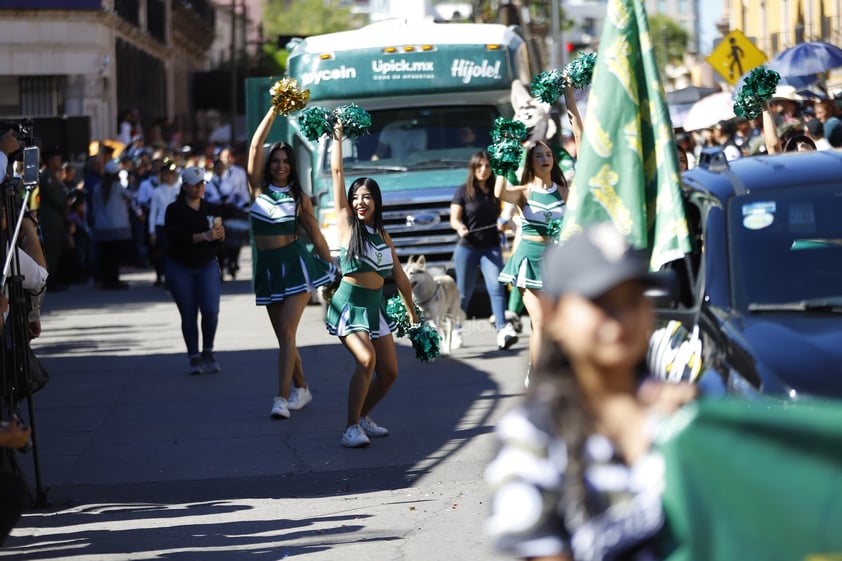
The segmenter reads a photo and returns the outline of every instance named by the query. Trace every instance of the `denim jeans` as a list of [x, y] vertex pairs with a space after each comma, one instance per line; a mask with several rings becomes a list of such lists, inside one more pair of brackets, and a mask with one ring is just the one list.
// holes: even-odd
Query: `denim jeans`
[[217, 329], [221, 289], [221, 281], [219, 265], [215, 259], [198, 268], [189, 267], [168, 258], [165, 261], [165, 278], [167, 286], [177, 305], [181, 318], [181, 328], [189, 357], [199, 355], [198, 315], [201, 310], [202, 349], [206, 351], [213, 350], [215, 334]]
[[503, 266], [501, 247], [497, 247], [482, 249], [478, 249], [457, 245], [453, 256], [455, 267], [456, 282], [460, 295], [461, 309], [466, 312], [474, 291], [479, 271], [481, 268], [490, 302], [495, 319], [497, 331], [505, 327], [505, 291], [503, 285], [496, 280]]

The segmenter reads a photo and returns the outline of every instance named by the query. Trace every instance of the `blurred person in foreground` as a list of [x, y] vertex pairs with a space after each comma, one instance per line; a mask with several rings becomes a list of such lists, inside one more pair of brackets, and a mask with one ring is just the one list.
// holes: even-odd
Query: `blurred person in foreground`
[[544, 285], [542, 294], [544, 343], [526, 402], [504, 415], [495, 429], [502, 446], [485, 473], [494, 493], [487, 530], [499, 551], [535, 561], [618, 559], [659, 559], [659, 535], [665, 522], [660, 499], [664, 472], [663, 459], [649, 448], [661, 418], [695, 397], [695, 386], [646, 380], [642, 369], [655, 319], [653, 308], [643, 292], [658, 283], [656, 277], [649, 273], [647, 260], [610, 224], [598, 224], [585, 229], [583, 233], [549, 249], [544, 262]]

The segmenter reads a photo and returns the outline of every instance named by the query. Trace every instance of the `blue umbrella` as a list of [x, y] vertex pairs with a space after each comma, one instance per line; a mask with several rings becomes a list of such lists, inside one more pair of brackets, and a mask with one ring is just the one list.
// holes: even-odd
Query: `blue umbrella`
[[834, 68], [842, 66], [842, 49], [832, 44], [825, 42], [804, 42], [785, 50], [774, 57], [766, 66], [778, 72], [783, 76], [804, 76], [824, 73]]

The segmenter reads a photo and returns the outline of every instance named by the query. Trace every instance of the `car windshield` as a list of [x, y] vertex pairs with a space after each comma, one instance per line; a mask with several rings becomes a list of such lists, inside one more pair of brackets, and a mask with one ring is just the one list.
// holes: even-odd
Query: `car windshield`
[[[466, 168], [472, 155], [479, 150], [485, 150], [490, 143], [490, 128], [498, 115], [489, 106], [461, 106], [457, 107], [434, 107], [370, 111], [372, 122], [369, 134], [357, 139], [346, 139], [343, 145], [343, 154], [346, 171], [351, 170], [368, 173], [461, 167]], [[325, 174], [330, 173], [331, 140], [325, 155], [322, 169]]]
[[842, 183], [827, 185], [802, 185], [781, 189], [760, 191], [732, 198], [728, 204], [729, 256], [734, 304], [736, 308], [745, 311], [803, 310], [819, 309], [828, 305], [842, 303]]

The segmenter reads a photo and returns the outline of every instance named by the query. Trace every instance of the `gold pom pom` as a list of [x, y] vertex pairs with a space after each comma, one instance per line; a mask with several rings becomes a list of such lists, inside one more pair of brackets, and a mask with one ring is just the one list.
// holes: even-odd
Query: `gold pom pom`
[[309, 90], [303, 90], [299, 89], [297, 81], [292, 78], [283, 78], [275, 83], [270, 89], [271, 100], [276, 113], [286, 115], [304, 108], [308, 102], [310, 95]]

